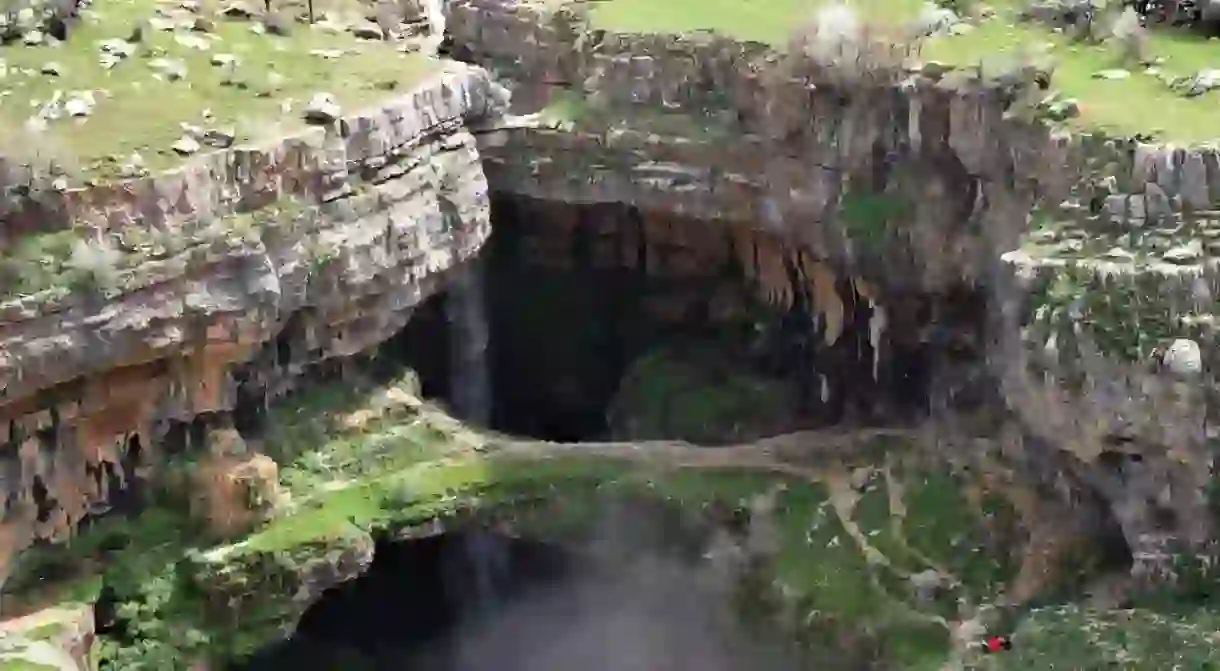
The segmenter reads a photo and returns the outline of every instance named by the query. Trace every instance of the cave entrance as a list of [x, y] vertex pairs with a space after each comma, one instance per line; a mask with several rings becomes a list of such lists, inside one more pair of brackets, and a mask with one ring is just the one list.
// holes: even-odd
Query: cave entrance
[[[751, 290], [722, 263], [701, 265], [686, 258], [682, 272], [675, 269], [677, 251], [645, 246], [640, 212], [621, 204], [575, 205], [497, 196], [491, 201], [495, 229], [480, 260], [487, 335], [486, 360], [490, 405], [484, 419], [494, 430], [564, 443], [613, 438], [607, 414], [626, 374], [644, 355], [663, 347], [685, 352], [694, 348], [715, 349], [717, 358], [752, 366], [746, 353], [755, 335], [743, 313]], [[454, 414], [465, 419], [459, 393], [462, 335], [454, 322], [461, 310], [455, 290], [450, 288], [419, 306], [406, 327], [380, 350], [389, 358], [405, 362], [420, 375], [425, 396], [444, 400]], [[729, 323], [710, 314], [728, 304], [741, 319]]]
[[[381, 353], [418, 371], [425, 396], [444, 400], [457, 417], [510, 434], [560, 441], [680, 439], [702, 444], [745, 442], [772, 435], [829, 425], [873, 426], [918, 421], [933, 408], [932, 395], [962, 400], [987, 398], [977, 387], [986, 304], [978, 287], [889, 297], [881, 319], [889, 330], [882, 341], [873, 331], [878, 308], [853, 279], [837, 277], [831, 263], [804, 263], [798, 254], [751, 228], [697, 220], [611, 203], [579, 205], [499, 195], [492, 198], [493, 235], [476, 265], [481, 281], [472, 286], [462, 277], [418, 307], [404, 330], [381, 347]], [[816, 266], [834, 282], [811, 282], [808, 267]]]
[[721, 631], [725, 624], [709, 615], [715, 611], [703, 586], [691, 578], [689, 567], [677, 562], [600, 562], [594, 552], [516, 538], [480, 528], [403, 541], [380, 540], [370, 569], [361, 577], [329, 590], [306, 612], [292, 637], [246, 661], [243, 671], [416, 671], [618, 671], [638, 668], [653, 671], [757, 671], [763, 659], [766, 671], [790, 668], [743, 644], [744, 636]]

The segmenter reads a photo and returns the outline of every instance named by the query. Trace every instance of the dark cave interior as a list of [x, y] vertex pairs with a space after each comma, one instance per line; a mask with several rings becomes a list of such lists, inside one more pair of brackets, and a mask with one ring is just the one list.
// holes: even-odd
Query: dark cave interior
[[[824, 348], [809, 335], [816, 332], [805, 297], [783, 311], [759, 304], [739, 269], [710, 267], [695, 276], [667, 277], [648, 256], [670, 253], [632, 247], [641, 214], [622, 205], [569, 207], [574, 212], [551, 214], [543, 203], [527, 199], [495, 197], [492, 215], [497, 224], [481, 263], [485, 264], [484, 296], [489, 333], [490, 427], [506, 433], [563, 442], [608, 439], [607, 410], [629, 368], [641, 357], [662, 347], [686, 353], [711, 351], [716, 358], [734, 361], [761, 376], [794, 385], [801, 409], [793, 424], [779, 431], [855, 422], [870, 425], [917, 420], [929, 411], [934, 379], [960, 378], [948, 384], [958, 402], [978, 404], [985, 397], [978, 392], [979, 348], [987, 308], [979, 290], [964, 288], [944, 296], [908, 296], [895, 299], [907, 308], [906, 337], [896, 338], [882, 358], [880, 377], [874, 381], [869, 307], [862, 302], [851, 304], [844, 335], [833, 348]], [[426, 397], [450, 401], [452, 328], [445, 316], [451, 296], [443, 291], [418, 307], [407, 326], [378, 350], [383, 354], [418, 371]], [[729, 321], [711, 316], [727, 293], [746, 311]], [[615, 220], [613, 244], [606, 244], [605, 219]], [[607, 261], [599, 252], [608, 246], [619, 256]]]
[[329, 590], [304, 615], [291, 638], [249, 660], [242, 668], [248, 671], [270, 671], [281, 669], [352, 671], [385, 669], [430, 671], [511, 669], [510, 665], [487, 667], [462, 666], [456, 647], [459, 632], [483, 619], [495, 616], [511, 602], [570, 579], [576, 559], [559, 547], [479, 531], [453, 533], [399, 542], [384, 540], [377, 542], [374, 563], [362, 577]]

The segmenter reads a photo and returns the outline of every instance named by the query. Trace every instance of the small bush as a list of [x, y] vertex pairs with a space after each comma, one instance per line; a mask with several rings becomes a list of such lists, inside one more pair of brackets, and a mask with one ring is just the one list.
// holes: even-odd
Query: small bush
[[118, 283], [121, 254], [106, 237], [93, 242], [79, 240], [75, 242], [70, 256], [65, 264], [65, 279], [72, 288], [83, 291], [100, 291], [114, 287]]

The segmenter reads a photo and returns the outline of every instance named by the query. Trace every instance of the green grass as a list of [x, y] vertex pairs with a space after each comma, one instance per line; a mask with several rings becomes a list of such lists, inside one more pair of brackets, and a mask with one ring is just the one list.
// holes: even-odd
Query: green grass
[[[739, 39], [777, 45], [785, 44], [795, 26], [811, 17], [819, 7], [828, 4], [828, 0], [668, 0], [664, 2], [649, 0], [609, 0], [592, 5], [591, 17], [595, 27], [626, 33], [680, 33], [705, 30]], [[887, 20], [902, 21], [917, 15], [922, 3], [917, 0], [857, 0], [853, 5], [865, 16], [885, 16]]]
[[[1036, 24], [1016, 22], [1010, 2], [989, 3], [1001, 11], [996, 19], [982, 23], [969, 33], [926, 40], [921, 54], [924, 59], [959, 65], [1003, 61], [1020, 49], [1047, 50], [1057, 65], [1052, 87], [1079, 102], [1081, 115], [1071, 123], [1081, 129], [1098, 129], [1125, 136], [1151, 134], [1167, 141], [1198, 142], [1220, 138], [1214, 123], [1220, 91], [1191, 99], [1179, 96], [1159, 78], [1136, 67], [1126, 80], [1102, 80], [1092, 78], [1097, 71], [1118, 67], [1117, 50], [1109, 44], [1087, 45], [1072, 43], [1069, 38]], [[830, 0], [673, 0], [661, 3], [650, 0], [608, 0], [593, 4], [590, 14], [593, 27], [626, 33], [686, 33], [703, 30], [734, 38], [783, 46], [796, 26]], [[1164, 59], [1160, 70], [1174, 76], [1190, 76], [1201, 70], [1220, 67], [1220, 45], [1183, 31], [1154, 31], [1149, 38], [1149, 54]], [[865, 0], [852, 3], [866, 19], [899, 26], [917, 17], [925, 3], [918, 0]]]
[[[152, 0], [114, 0], [96, 5], [95, 22], [84, 21], [69, 41], [58, 47], [27, 47], [17, 44], [0, 47], [0, 60], [7, 62], [9, 73], [3, 87], [12, 93], [0, 99], [0, 118], [18, 126], [35, 111], [30, 102], [49, 100], [55, 91], [94, 90], [97, 104], [91, 117], [81, 123], [67, 118], [51, 122], [48, 139], [37, 140], [37, 151], [64, 154], [88, 174], [112, 177], [133, 152], [140, 153], [149, 169], [165, 168], [181, 160], [169, 147], [183, 134], [181, 122], [205, 128], [235, 129], [238, 142], [266, 140], [302, 127], [301, 110], [315, 91], [331, 92], [348, 112], [392, 95], [390, 89], [403, 93], [430, 68], [422, 56], [400, 53], [387, 43], [361, 40], [346, 34], [331, 34], [296, 23], [289, 37], [252, 34], [253, 22], [216, 19], [215, 42], [210, 50], [197, 50], [178, 43], [172, 33], [144, 29], [145, 38], [135, 54], [106, 71], [98, 62], [98, 41], [126, 38], [138, 22], [151, 16], [158, 4]], [[183, 60], [188, 72], [180, 81], [157, 80], [150, 64], [156, 57]], [[242, 64], [236, 71], [246, 88], [224, 85], [223, 69], [210, 64], [213, 54], [236, 55]], [[64, 69], [59, 78], [40, 74], [43, 64], [54, 61]], [[316, 50], [347, 50], [347, 54], [331, 60], [311, 53]], [[18, 152], [17, 137], [9, 137], [0, 148]], [[295, 103], [287, 114], [281, 108], [281, 102], [290, 99]], [[201, 116], [209, 108], [215, 120], [208, 122]], [[273, 70], [283, 81], [273, 82]], [[198, 33], [180, 33], [198, 38]]]
[[[904, 535], [911, 548], [950, 571], [961, 580], [970, 600], [976, 604], [993, 599], [1015, 574], [1017, 568], [1011, 558], [1010, 537], [994, 538], [991, 532], [993, 528], [1003, 535], [1016, 533], [1005, 521], [1015, 514], [997, 499], [987, 497], [984, 510], [977, 510], [965, 496], [966, 483], [964, 478], [944, 471], [907, 466], [903, 475], [907, 509], [904, 525]], [[983, 520], [994, 518], [993, 527], [989, 528]]]
[[[1044, 48], [1056, 66], [1051, 87], [1078, 101], [1081, 113], [1071, 124], [1080, 129], [1098, 129], [1121, 136], [1149, 134], [1166, 141], [1193, 142], [1216, 140], [1220, 134], [1215, 122], [1220, 93], [1214, 92], [1192, 99], [1181, 97], [1156, 77], [1134, 67], [1130, 77], [1120, 80], [1093, 79], [1094, 72], [1121, 66], [1116, 48], [1110, 44], [1090, 45], [1072, 43], [1067, 37], [1031, 23], [1014, 24], [1004, 18], [1007, 12], [964, 35], [928, 40], [922, 51], [921, 58], [959, 65], [997, 63], [1023, 50], [1034, 53]], [[1164, 58], [1163, 72], [1186, 77], [1206, 68], [1220, 68], [1220, 45], [1182, 32], [1153, 32], [1149, 42], [1149, 55]]]

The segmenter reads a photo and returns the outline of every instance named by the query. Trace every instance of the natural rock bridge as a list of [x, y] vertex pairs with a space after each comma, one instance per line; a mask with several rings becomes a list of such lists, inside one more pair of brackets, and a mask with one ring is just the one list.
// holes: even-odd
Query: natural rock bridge
[[[30, 578], [58, 544], [174, 490], [212, 539], [241, 541], [191, 558], [183, 572], [243, 616], [248, 641], [211, 618], [206, 625], [236, 657], [285, 634], [325, 587], [357, 576], [373, 560], [373, 531], [405, 534], [436, 517], [468, 522], [467, 511], [424, 501], [421, 491], [482, 492], [492, 463], [531, 463], [530, 483], [548, 481], [543, 462], [642, 463], [643, 470], [761, 472], [813, 486], [868, 567], [868, 583], [893, 598], [894, 584], [931, 571], [965, 590], [966, 611], [912, 616], [948, 635], [956, 659], [986, 614], [1029, 605], [1059, 581], [1079, 537], [1113, 533], [1145, 583], [1190, 571], [1181, 559], [1208, 554], [1214, 537], [1209, 500], [1214, 291], [1220, 153], [1206, 148], [1159, 146], [1058, 129], [1010, 112], [1040, 85], [1037, 71], [998, 80], [881, 54], [855, 71], [731, 39], [643, 36], [594, 30], [579, 13], [504, 0], [461, 0], [429, 10], [446, 37], [432, 71], [408, 92], [259, 147], [238, 147], [200, 155], [167, 172], [48, 194], [0, 217], [4, 244], [68, 231], [121, 242], [109, 282], [64, 282], [32, 292], [0, 288], [0, 461], [5, 499], [0, 525], [0, 584], [16, 596], [3, 607], [26, 610]], [[1013, 543], [1010, 576], [997, 581], [942, 562], [901, 526], [931, 462], [974, 484], [960, 486], [970, 504], [998, 500], [1015, 517], [979, 527]], [[737, 357], [768, 372], [743, 375], [753, 385], [688, 424], [647, 415], [657, 369], [699, 378], [700, 359], [664, 358], [710, 332], [716, 362]], [[326, 377], [367, 393], [386, 381], [383, 362], [418, 369], [423, 388], [383, 387], [370, 409], [327, 409], [325, 422], [284, 414]], [[377, 514], [352, 513], [331, 500], [363, 487], [376, 489]], [[252, 573], [286, 587], [266, 610], [245, 582]], [[404, 462], [379, 442], [384, 436], [425, 446]], [[895, 527], [868, 517], [875, 490]], [[440, 396], [465, 426], [417, 399]], [[554, 443], [503, 438], [489, 430], [531, 435]], [[354, 435], [363, 441], [359, 456], [339, 450]], [[259, 563], [288, 555], [294, 565], [269, 569]], [[321, 538], [329, 555], [303, 551]]]

